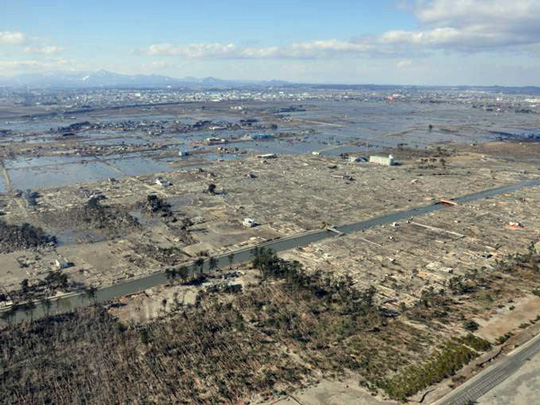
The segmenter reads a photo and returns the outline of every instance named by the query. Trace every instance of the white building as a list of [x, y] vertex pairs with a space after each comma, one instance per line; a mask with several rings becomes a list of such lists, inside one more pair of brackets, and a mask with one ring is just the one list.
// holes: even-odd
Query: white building
[[370, 156], [369, 161], [370, 163], [374, 163], [382, 165], [391, 166], [395, 165], [394, 157], [391, 153], [388, 157], [382, 156]]
[[226, 143], [226, 140], [222, 138], [221, 138], [210, 137], [205, 139], [205, 143], [209, 145], [222, 144]]
[[70, 262], [64, 258], [59, 258], [55, 260], [55, 266], [58, 270], [65, 269], [69, 268], [73, 266], [73, 263]]
[[273, 159], [277, 158], [277, 155], [274, 153], [267, 153], [269, 154], [265, 154], [257, 155], [257, 158], [268, 159]]
[[155, 181], [156, 184], [162, 187], [168, 187], [172, 185], [170, 182], [160, 177], [158, 177]]

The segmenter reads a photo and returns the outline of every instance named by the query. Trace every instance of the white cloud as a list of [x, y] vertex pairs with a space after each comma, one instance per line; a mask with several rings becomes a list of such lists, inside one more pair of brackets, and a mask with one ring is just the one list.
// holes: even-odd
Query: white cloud
[[412, 11], [418, 20], [419, 29], [414, 31], [392, 30], [378, 36], [362, 37], [349, 40], [332, 39], [317, 41], [293, 43], [284, 46], [252, 47], [245, 47], [232, 43], [203, 43], [182, 45], [164, 44], [154, 44], [145, 49], [144, 53], [156, 56], [178, 56], [188, 59], [300, 59], [333, 58], [346, 56], [401, 55], [421, 54], [439, 50], [465, 52], [472, 52], [533, 49], [540, 44], [540, 0], [416, 0], [413, 7], [408, 7], [406, 2], [401, 5]]
[[404, 69], [409, 67], [413, 65], [413, 62], [409, 60], [401, 60], [403, 61], [399, 61], [396, 63], [396, 67], [399, 69]]
[[33, 60], [12, 60], [8, 61], [0, 61], [0, 70], [4, 69], [5, 70], [14, 68], [25, 67], [31, 67], [38, 66], [41, 64], [39, 61]]
[[0, 60], [0, 75], [9, 75], [22, 73], [26, 73], [48, 71], [62, 70], [68, 67], [70, 68], [74, 66], [74, 62], [59, 58], [57, 59], [45, 61], [32, 59], [20, 60]]
[[387, 46], [396, 48], [400, 46], [402, 50], [455, 50], [468, 52], [489, 50], [495, 48], [507, 48], [513, 45], [525, 45], [533, 43], [536, 39], [519, 38], [510, 36], [503, 32], [498, 32], [495, 30], [487, 30], [480, 27], [469, 27], [466, 29], [457, 29], [453, 27], [442, 27], [429, 30], [417, 31], [390, 31], [384, 34], [380, 38], [381, 46]]
[[461, 33], [456, 29], [446, 27], [448, 28], [439, 28], [429, 31], [412, 32], [408, 31], [389, 31], [380, 36], [380, 41], [384, 44], [410, 44], [424, 46], [428, 45], [429, 46], [451, 43], [459, 40]]
[[21, 32], [5, 31], [0, 31], [0, 47], [4, 52], [8, 52], [12, 54], [19, 54], [21, 53], [32, 54], [53, 55], [62, 52], [64, 49], [58, 46], [51, 45], [49, 41], [45, 39], [36, 37], [29, 37]]
[[0, 31], [0, 45], [20, 45], [24, 43], [26, 39], [24, 34], [20, 32], [4, 31]]
[[422, 27], [419, 31], [408, 33], [408, 37], [401, 37], [402, 43], [409, 43], [417, 45], [420, 41], [425, 45], [445, 49], [455, 49], [465, 51], [479, 51], [492, 48], [501, 49], [540, 43], [540, 1], [533, 0], [417, 0], [414, 12]]
[[65, 49], [55, 46], [39, 46], [37, 47], [25, 47], [24, 50], [25, 53], [40, 54], [45, 54], [47, 55], [56, 54], [63, 51]]
[[331, 40], [293, 43], [283, 47], [242, 47], [235, 44], [205, 43], [194, 44], [175, 46], [171, 44], [155, 44], [143, 50], [144, 53], [151, 55], [174, 56], [179, 56], [187, 58], [207, 58], [240, 59], [271, 59], [278, 58], [285, 59], [289, 58], [302, 59], [307, 59], [333, 56], [347, 54], [356, 54], [374, 50], [374, 45], [349, 41], [342, 41], [333, 39]]
[[225, 57], [233, 55], [237, 55], [240, 50], [236, 45], [232, 44], [208, 43], [199, 43], [197, 44], [192, 44], [184, 46], [174, 46], [171, 44], [160, 44], [152, 45], [145, 51], [150, 55], [170, 55], [168, 56], [178, 55], [190, 58], [221, 57]]
[[492, 25], [505, 24], [515, 25], [516, 20], [522, 22], [525, 20], [535, 22], [540, 14], [540, 3], [536, 0], [434, 0], [430, 1], [422, 0], [417, 0], [415, 9], [415, 13], [419, 20], [424, 24], [433, 24], [451, 26], [467, 26], [479, 24], [488, 24]]

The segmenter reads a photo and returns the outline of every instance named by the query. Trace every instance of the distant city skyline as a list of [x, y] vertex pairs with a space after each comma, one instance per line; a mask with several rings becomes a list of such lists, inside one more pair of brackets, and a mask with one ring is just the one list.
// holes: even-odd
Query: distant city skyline
[[188, 76], [203, 77], [211, 76], [231, 80], [280, 80], [305, 83], [327, 83], [421, 85], [471, 85], [540, 86], [540, 0], [365, 0], [309, 0], [250, 0], [162, 1], [119, 0], [115, 1], [41, 0], [3, 0], [0, 4], [0, 76], [28, 73], [71, 70], [88, 71], [103, 69], [125, 74], [156, 74], [180, 78]]

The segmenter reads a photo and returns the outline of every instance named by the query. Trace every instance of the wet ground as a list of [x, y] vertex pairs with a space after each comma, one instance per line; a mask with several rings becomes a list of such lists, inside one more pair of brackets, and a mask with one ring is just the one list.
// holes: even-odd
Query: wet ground
[[[343, 153], [366, 155], [401, 146], [422, 149], [437, 144], [454, 143], [480, 143], [499, 139], [524, 138], [540, 134], [540, 121], [535, 114], [499, 113], [472, 108], [468, 104], [445, 103], [366, 102], [322, 101], [311, 101], [302, 107], [305, 111], [274, 113], [276, 105], [264, 103], [254, 103], [246, 108], [250, 113], [230, 111], [220, 105], [191, 110], [184, 108], [152, 109], [75, 114], [68, 117], [56, 116], [47, 118], [19, 119], [1, 122], [0, 130], [12, 131], [0, 139], [0, 146], [19, 144], [30, 149], [48, 144], [58, 144], [59, 151], [66, 146], [58, 129], [77, 122], [106, 123], [119, 123], [132, 121], [159, 122], [165, 130], [159, 135], [149, 134], [142, 130], [130, 131], [121, 130], [79, 131], [66, 149], [79, 146], [104, 148], [117, 146], [127, 148], [155, 145], [170, 158], [157, 160], [154, 151], [147, 151], [135, 157], [127, 153], [114, 160], [109, 156], [91, 156], [80, 156], [67, 150], [62, 155], [29, 157], [23, 155], [5, 159], [4, 163], [13, 189], [37, 189], [124, 176], [145, 175], [176, 170], [174, 166], [200, 163], [201, 158], [206, 161], [227, 160], [241, 158], [243, 153], [303, 154], [317, 152], [322, 156], [337, 156]], [[201, 120], [235, 123], [248, 118], [255, 119], [260, 123], [275, 123], [278, 129], [207, 130], [179, 133], [170, 130], [176, 122], [190, 124]], [[235, 140], [253, 134], [266, 134], [274, 138], [240, 142], [236, 141], [216, 146], [204, 145], [203, 140], [210, 137]], [[178, 150], [203, 153], [198, 156], [178, 157]], [[224, 153], [216, 149], [220, 146], [239, 149], [233, 153]], [[0, 183], [0, 191], [7, 190], [7, 185]], [[284, 131], [294, 136], [279, 137]]]

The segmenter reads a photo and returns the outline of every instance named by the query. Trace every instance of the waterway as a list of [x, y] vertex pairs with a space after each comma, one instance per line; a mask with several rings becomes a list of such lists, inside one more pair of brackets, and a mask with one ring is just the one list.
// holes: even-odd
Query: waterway
[[[49, 314], [54, 314], [72, 311], [78, 307], [87, 306], [96, 302], [108, 302], [117, 297], [124, 296], [139, 292], [167, 282], [167, 278], [165, 272], [157, 272], [146, 276], [121, 282], [98, 290], [93, 298], [88, 297], [84, 292], [77, 293], [51, 300], [52, 305]], [[409, 219], [413, 217], [420, 216], [445, 209], [459, 209], [459, 205], [455, 207], [449, 208], [441, 204], [433, 204], [397, 212], [350, 224], [337, 227], [337, 231], [343, 234], [348, 234], [379, 226]], [[270, 249], [279, 252], [308, 245], [332, 237], [338, 237], [338, 233], [325, 230], [319, 230], [289, 237], [267, 241], [256, 246]], [[458, 204], [463, 204], [531, 187], [540, 186], [540, 177], [533, 179], [456, 198], [452, 200]], [[234, 256], [233, 263], [242, 263], [253, 259], [253, 247], [232, 252]], [[44, 306], [37, 303], [36, 308], [32, 314], [33, 320], [47, 315]], [[216, 257], [218, 268], [229, 266], [228, 254]], [[24, 311], [19, 310], [14, 317], [14, 321], [21, 321], [29, 317]], [[189, 270], [193, 273], [199, 270], [190, 265]], [[208, 270], [208, 261], [204, 267]]]

